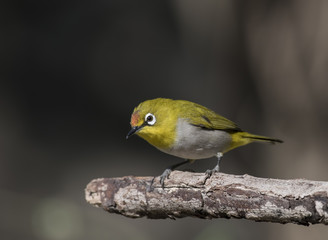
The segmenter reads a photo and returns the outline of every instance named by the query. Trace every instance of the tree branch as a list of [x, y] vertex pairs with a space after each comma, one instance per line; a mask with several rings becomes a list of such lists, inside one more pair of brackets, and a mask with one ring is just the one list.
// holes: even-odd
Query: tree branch
[[212, 218], [242, 218], [257, 221], [284, 223], [295, 223], [305, 225], [322, 223], [328, 226], [328, 182], [311, 181], [302, 179], [288, 180], [258, 178], [247, 175], [239, 176], [219, 173], [206, 180], [205, 174], [174, 171], [165, 182], [165, 188], [161, 189], [158, 176], [155, 180], [151, 189], [149, 188], [152, 177], [138, 177], [104, 178], [95, 179], [88, 184], [85, 190], [86, 201], [93, 205], [104, 209], [109, 212], [121, 214], [128, 217], [135, 218], [146, 216], [150, 218], [180, 218], [188, 216], [211, 219]]

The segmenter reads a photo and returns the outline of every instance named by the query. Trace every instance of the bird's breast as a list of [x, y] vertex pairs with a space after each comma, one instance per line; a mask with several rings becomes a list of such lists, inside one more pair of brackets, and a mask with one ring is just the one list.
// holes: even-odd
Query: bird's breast
[[187, 159], [199, 159], [208, 158], [214, 156], [219, 152], [224, 152], [230, 145], [232, 140], [230, 134], [224, 131], [220, 130], [212, 130], [206, 129], [190, 124], [187, 119], [180, 118], [177, 122], [176, 129], [176, 135], [174, 143], [170, 148], [166, 149], [159, 149], [169, 154], [179, 157]]

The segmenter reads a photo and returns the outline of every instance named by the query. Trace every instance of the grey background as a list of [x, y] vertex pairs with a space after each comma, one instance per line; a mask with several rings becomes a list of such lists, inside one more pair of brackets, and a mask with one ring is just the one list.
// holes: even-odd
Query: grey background
[[[165, 97], [190, 100], [206, 106], [236, 122], [241, 128], [251, 132], [283, 139], [286, 143], [278, 145], [253, 144], [226, 154], [221, 163], [221, 170], [226, 173], [288, 179], [301, 178], [328, 181], [327, 164], [328, 40], [328, 2], [323, 0], [307, 1], [232, 1], [228, 0], [128, 1], [16, 1], [0, 2], [1, 51], [0, 124], [0, 228], [2, 239], [43, 239], [47, 240], [82, 239], [264, 239], [324, 239], [328, 234], [328, 228], [320, 225], [307, 227], [222, 219], [204, 220], [187, 218], [175, 220], [128, 219], [118, 215], [108, 214], [85, 203], [84, 187], [92, 178], [134, 175], [158, 175], [169, 165], [180, 160], [160, 152], [138, 137], [126, 140], [132, 110], [139, 102], [156, 97]], [[186, 168], [201, 172], [215, 165], [215, 158], [196, 162]]]

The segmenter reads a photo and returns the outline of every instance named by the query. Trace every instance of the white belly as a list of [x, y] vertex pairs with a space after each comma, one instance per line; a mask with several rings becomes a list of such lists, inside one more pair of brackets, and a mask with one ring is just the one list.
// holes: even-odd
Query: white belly
[[230, 134], [224, 131], [218, 130], [208, 130], [197, 127], [190, 124], [184, 119], [179, 119], [176, 130], [177, 132], [176, 140], [173, 146], [169, 149], [159, 149], [162, 151], [169, 154], [186, 159], [200, 159], [209, 158], [215, 156], [219, 152], [224, 152], [229, 146], [232, 140]]

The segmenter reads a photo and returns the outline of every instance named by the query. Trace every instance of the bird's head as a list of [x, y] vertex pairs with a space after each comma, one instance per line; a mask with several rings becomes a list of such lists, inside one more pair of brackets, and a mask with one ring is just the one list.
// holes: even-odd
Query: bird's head
[[174, 143], [176, 134], [175, 133], [176, 126], [178, 117], [178, 110], [174, 106], [174, 101], [170, 99], [156, 98], [158, 99], [148, 100], [139, 104], [134, 110], [131, 116], [131, 129], [128, 134], [126, 138], [128, 138], [134, 134], [136, 134], [144, 139], [154, 146], [158, 148], [168, 148]]

